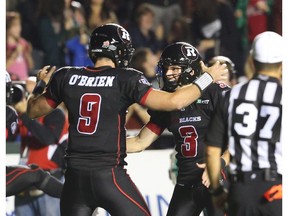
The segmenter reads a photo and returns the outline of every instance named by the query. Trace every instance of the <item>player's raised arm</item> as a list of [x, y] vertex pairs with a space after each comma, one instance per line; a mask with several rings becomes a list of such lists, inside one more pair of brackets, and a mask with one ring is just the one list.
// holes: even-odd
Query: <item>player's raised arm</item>
[[28, 99], [27, 112], [28, 117], [32, 118], [36, 118], [49, 113], [54, 109], [48, 103], [43, 93], [46, 87], [46, 86], [50, 79], [52, 74], [55, 72], [56, 68], [55, 66], [51, 67], [49, 66], [45, 66], [38, 72], [37, 77], [38, 81], [32, 93], [29, 97]]
[[201, 62], [202, 70], [205, 71], [200, 77], [191, 84], [186, 85], [178, 89], [174, 93], [165, 92], [158, 90], [153, 90], [148, 96], [145, 102], [146, 106], [152, 109], [158, 110], [171, 111], [176, 109], [180, 109], [187, 106], [192, 103], [201, 96], [202, 91], [208, 87], [211, 83], [222, 80], [227, 78], [228, 74], [227, 64], [221, 64], [218, 60], [214, 65], [210, 67], [206, 67], [203, 62]]

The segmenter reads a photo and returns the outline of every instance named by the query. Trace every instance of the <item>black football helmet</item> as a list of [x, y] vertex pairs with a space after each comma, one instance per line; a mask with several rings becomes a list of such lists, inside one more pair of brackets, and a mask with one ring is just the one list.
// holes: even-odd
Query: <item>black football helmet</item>
[[95, 63], [98, 57], [106, 57], [111, 59], [115, 63], [116, 67], [127, 67], [129, 64], [135, 48], [132, 47], [132, 41], [128, 31], [121, 26], [117, 24], [110, 23], [101, 26], [95, 29], [92, 33], [90, 37], [89, 48], [89, 56], [91, 60]]
[[5, 76], [6, 84], [6, 103], [7, 105], [11, 104], [12, 100], [12, 97], [13, 91], [11, 78], [8, 72], [7, 71]]
[[[202, 59], [199, 53], [195, 47], [188, 43], [182, 42], [177, 42], [167, 46], [163, 51], [159, 60], [158, 65], [157, 72], [156, 72], [159, 84], [159, 87], [165, 89], [163, 90], [171, 91], [175, 90], [176, 87], [186, 85], [191, 83], [202, 74], [202, 69], [200, 63]], [[166, 76], [166, 72], [168, 71], [168, 67], [173, 65], [180, 66], [181, 68], [181, 73], [177, 81], [169, 81]], [[163, 83], [163, 86], [160, 84]]]

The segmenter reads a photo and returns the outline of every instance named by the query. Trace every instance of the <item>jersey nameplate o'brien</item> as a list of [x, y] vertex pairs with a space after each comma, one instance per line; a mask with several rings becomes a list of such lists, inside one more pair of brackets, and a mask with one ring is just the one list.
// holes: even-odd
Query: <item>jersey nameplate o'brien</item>
[[115, 76], [103, 76], [91, 77], [80, 75], [72, 75], [69, 81], [69, 85], [74, 85], [90, 87], [112, 87], [113, 85], [113, 81], [115, 78]]

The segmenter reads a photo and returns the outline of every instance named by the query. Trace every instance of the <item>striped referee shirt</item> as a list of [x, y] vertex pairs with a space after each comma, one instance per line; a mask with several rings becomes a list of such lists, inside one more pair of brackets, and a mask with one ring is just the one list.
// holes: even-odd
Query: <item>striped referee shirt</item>
[[267, 168], [275, 169], [280, 174], [282, 174], [282, 158], [281, 131], [282, 107], [282, 87], [278, 79], [262, 75], [256, 75], [254, 78], [247, 82], [236, 85], [228, 92], [224, 96], [219, 104], [213, 117], [206, 137], [206, 145], [220, 147], [224, 150], [228, 147], [231, 156], [230, 167], [230, 172], [235, 173], [240, 171], [244, 172]]

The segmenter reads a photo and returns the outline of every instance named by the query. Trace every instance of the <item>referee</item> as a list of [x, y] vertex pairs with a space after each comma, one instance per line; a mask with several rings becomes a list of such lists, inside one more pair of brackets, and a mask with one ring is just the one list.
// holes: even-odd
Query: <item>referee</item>
[[[282, 216], [282, 144], [280, 139], [281, 135], [282, 100], [282, 86], [281, 82], [282, 72], [283, 48], [282, 37], [276, 33], [267, 31], [258, 35], [253, 41], [251, 53], [255, 75], [250, 81], [236, 85], [223, 98], [223, 100], [217, 108], [206, 137], [206, 158], [208, 172], [211, 182], [210, 192], [213, 196], [214, 204], [218, 207], [223, 207], [226, 200], [228, 200], [228, 216]], [[219, 159], [221, 154], [228, 146], [230, 155], [229, 174], [230, 183], [228, 193], [218, 181], [220, 171], [221, 163]]]

